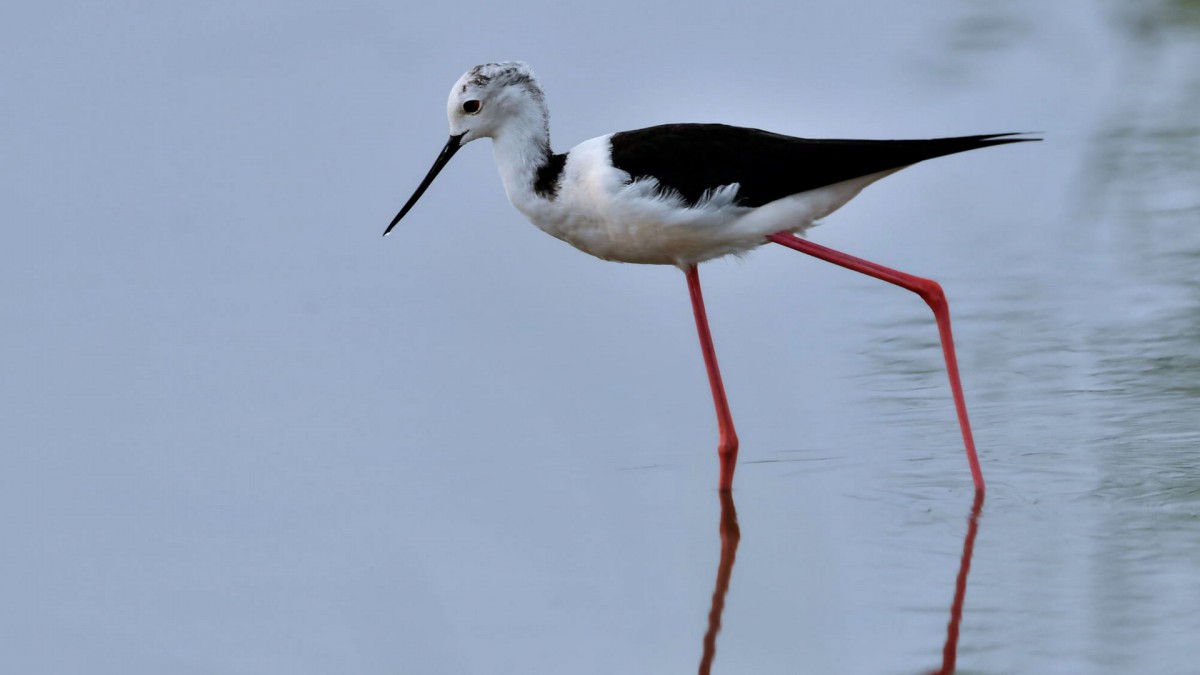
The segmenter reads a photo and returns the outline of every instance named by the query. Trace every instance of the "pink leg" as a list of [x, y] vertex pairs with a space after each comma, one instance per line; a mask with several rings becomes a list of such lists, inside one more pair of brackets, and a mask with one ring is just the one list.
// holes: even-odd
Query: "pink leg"
[[719, 428], [719, 441], [718, 450], [720, 466], [719, 491], [726, 492], [731, 490], [737, 455], [738, 443], [719, 370], [704, 307], [697, 267], [692, 265], [686, 273], [697, 329], [714, 401]]
[[985, 487], [974, 444], [959, 376], [951, 331], [948, 305], [940, 285], [933, 281], [895, 270], [821, 246], [788, 233], [779, 233], [767, 237], [771, 241], [831, 263], [868, 275], [917, 293], [932, 308], [938, 328], [953, 396], [974, 484], [977, 491], [983, 492]]

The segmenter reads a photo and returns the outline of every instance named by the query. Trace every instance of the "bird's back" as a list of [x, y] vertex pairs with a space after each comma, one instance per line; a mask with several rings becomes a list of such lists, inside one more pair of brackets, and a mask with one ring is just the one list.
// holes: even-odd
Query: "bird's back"
[[700, 201], [707, 192], [732, 183], [738, 183], [737, 205], [755, 208], [788, 196], [845, 181], [900, 168], [933, 158], [990, 146], [1039, 139], [1007, 134], [997, 134], [915, 140], [859, 140], [798, 138], [755, 129], [716, 124], [669, 124], [613, 134], [612, 139], [612, 165], [628, 173], [633, 181], [651, 177], [692, 205]]

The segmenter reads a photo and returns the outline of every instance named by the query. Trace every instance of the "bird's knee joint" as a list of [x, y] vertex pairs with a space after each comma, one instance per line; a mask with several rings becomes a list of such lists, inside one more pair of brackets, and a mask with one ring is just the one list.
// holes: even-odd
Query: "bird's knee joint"
[[947, 306], [947, 302], [944, 291], [938, 282], [927, 279], [923, 279], [920, 284], [918, 289], [918, 293], [927, 304], [936, 311]]

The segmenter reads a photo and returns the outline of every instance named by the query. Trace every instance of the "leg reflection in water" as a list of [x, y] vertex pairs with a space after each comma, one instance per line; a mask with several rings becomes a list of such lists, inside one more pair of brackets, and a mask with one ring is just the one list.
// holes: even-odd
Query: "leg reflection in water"
[[724, 607], [724, 603], [731, 579], [733, 567], [740, 539], [740, 535], [735, 506], [731, 491], [718, 491], [721, 505], [720, 530], [721, 552], [708, 620], [708, 628], [703, 641], [703, 654], [699, 669], [700, 675], [709, 675], [715, 654], [716, 638], [721, 626], [721, 617]]
[[[720, 491], [719, 495], [721, 508], [719, 531], [721, 544], [721, 552], [708, 619], [708, 627], [704, 637], [702, 657], [699, 668], [700, 675], [709, 675], [716, 652], [716, 639], [721, 627], [721, 618], [740, 539], [740, 532], [732, 492]], [[967, 584], [980, 515], [984, 499], [984, 492], [976, 491], [968, 517], [968, 526], [964, 541], [943, 651], [943, 659], [941, 668], [931, 671], [929, 675], [949, 675], [955, 672], [958, 640]]]
[[955, 672], [957, 647], [964, 600], [974, 544], [978, 529], [978, 522], [984, 499], [984, 492], [976, 491], [975, 496], [968, 520], [968, 526], [958, 573], [948, 626], [946, 639], [943, 649], [943, 661], [940, 669], [931, 672], [931, 675], [949, 675]]

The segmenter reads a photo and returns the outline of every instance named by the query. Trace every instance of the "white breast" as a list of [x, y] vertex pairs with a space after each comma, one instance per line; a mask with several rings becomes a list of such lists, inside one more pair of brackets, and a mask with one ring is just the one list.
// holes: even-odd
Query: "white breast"
[[631, 183], [629, 174], [612, 166], [610, 135], [584, 141], [569, 152], [557, 194], [550, 200], [532, 191], [532, 176], [502, 175], [510, 201], [540, 229], [596, 257], [619, 262], [676, 265], [684, 267], [721, 256], [746, 252], [766, 242], [765, 236], [779, 232], [800, 233], [853, 198], [865, 186], [894, 171], [883, 172], [793, 195], [754, 209], [734, 205], [738, 184], [722, 186], [697, 205], [688, 206], [678, 197], [660, 195], [657, 182], [648, 178]]

